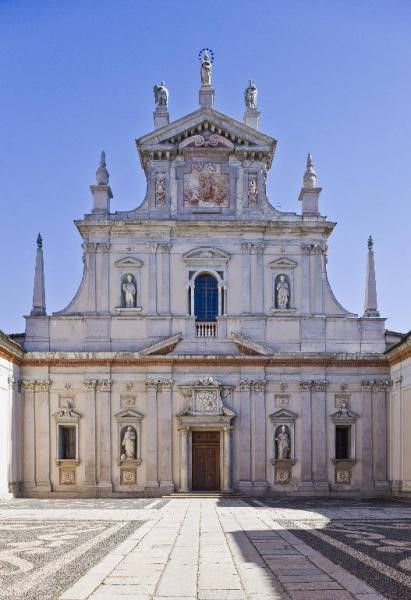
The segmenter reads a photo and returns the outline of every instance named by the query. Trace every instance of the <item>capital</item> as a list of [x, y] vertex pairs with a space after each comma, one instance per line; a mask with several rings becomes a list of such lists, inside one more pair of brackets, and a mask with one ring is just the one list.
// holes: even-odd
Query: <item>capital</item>
[[84, 380], [83, 385], [84, 383], [85, 388], [90, 391], [93, 390], [95, 390], [97, 384], [97, 380], [91, 379], [86, 379], [88, 380]]
[[101, 391], [110, 391], [111, 389], [112, 381], [110, 380], [99, 380], [97, 381], [98, 389]]

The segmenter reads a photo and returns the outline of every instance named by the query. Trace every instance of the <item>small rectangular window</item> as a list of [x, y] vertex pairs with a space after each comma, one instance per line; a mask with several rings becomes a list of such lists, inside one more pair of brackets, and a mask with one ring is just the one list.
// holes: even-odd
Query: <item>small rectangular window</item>
[[59, 426], [59, 459], [76, 459], [76, 426]]
[[337, 424], [335, 432], [335, 459], [350, 459], [350, 426], [338, 426]]

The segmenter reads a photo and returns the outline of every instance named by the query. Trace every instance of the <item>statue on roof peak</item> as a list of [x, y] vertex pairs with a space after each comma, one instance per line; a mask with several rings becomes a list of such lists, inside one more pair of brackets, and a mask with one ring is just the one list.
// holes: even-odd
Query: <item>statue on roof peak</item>
[[155, 103], [156, 108], [167, 108], [168, 104], [169, 93], [164, 81], [162, 81], [158, 84], [155, 84], [153, 90], [154, 91]]
[[212, 70], [212, 64], [214, 59], [214, 55], [213, 51], [208, 48], [205, 48], [200, 51], [199, 55], [199, 59], [201, 62], [200, 71], [201, 85], [206, 85], [211, 86]]

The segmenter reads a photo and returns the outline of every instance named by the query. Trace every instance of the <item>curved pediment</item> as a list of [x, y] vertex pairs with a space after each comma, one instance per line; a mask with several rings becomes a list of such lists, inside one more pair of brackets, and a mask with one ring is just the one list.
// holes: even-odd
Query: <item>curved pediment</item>
[[191, 250], [183, 255], [183, 259], [187, 264], [192, 264], [201, 262], [202, 264], [211, 262], [226, 263], [230, 260], [230, 255], [224, 251], [217, 248], [211, 247], [200, 247]]

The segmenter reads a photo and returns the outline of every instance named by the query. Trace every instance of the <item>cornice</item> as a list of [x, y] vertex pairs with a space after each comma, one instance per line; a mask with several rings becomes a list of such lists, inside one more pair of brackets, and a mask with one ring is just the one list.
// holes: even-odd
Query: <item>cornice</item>
[[411, 357], [411, 332], [406, 335], [404, 339], [390, 349], [386, 351], [385, 355], [390, 366], [397, 364]]
[[0, 357], [5, 359], [16, 364], [21, 365], [24, 354], [23, 348], [18, 344], [1, 331], [0, 332]]
[[169, 355], [141, 356], [137, 353], [103, 353], [75, 352], [39, 353], [27, 353], [24, 357], [23, 366], [42, 366], [53, 367], [108, 367], [115, 366], [122, 367], [139, 366], [143, 367], [166, 366], [252, 366], [275, 367], [355, 367], [362, 368], [366, 367], [389, 368], [389, 363], [385, 355], [367, 355], [360, 357], [356, 355], [306, 355], [299, 356], [282, 355], [272, 356], [228, 355], [224, 356], [212, 355], [207, 356], [201, 355]]

